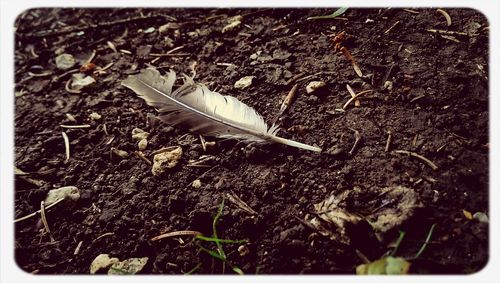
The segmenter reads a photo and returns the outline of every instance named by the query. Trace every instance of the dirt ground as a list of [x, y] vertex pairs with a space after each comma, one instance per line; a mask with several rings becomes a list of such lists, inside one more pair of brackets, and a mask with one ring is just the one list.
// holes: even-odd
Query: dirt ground
[[[99, 253], [122, 259], [145, 257], [149, 259], [140, 274], [221, 274], [355, 274], [358, 265], [393, 254], [411, 261], [410, 273], [463, 274], [478, 272], [488, 261], [488, 119], [488, 22], [478, 11], [464, 9], [446, 9], [445, 14], [434, 9], [350, 9], [335, 19], [306, 20], [310, 17], [329, 14], [337, 9], [32, 9], [21, 14], [16, 22], [15, 81], [15, 166], [26, 174], [16, 174], [15, 211], [16, 219], [37, 211], [50, 190], [65, 186], [77, 186], [81, 197], [75, 201], [65, 200], [44, 212], [53, 242], [39, 215], [15, 223], [15, 252], [17, 264], [26, 272], [42, 274], [89, 274], [89, 266]], [[226, 95], [233, 95], [262, 114], [266, 121], [273, 122], [284, 97], [297, 82], [298, 94], [290, 109], [279, 120], [280, 136], [323, 148], [321, 154], [275, 144], [251, 144], [206, 137], [209, 147], [204, 150], [198, 135], [151, 120], [155, 110], [119, 83], [126, 77], [152, 65], [165, 74], [171, 68], [179, 74], [196, 72], [195, 79]], [[401, 217], [401, 223], [390, 223], [391, 228], [381, 234], [367, 225], [344, 231], [348, 241], [326, 236], [308, 221], [316, 203], [345, 192], [350, 193], [345, 209], [364, 219], [370, 199], [381, 200], [371, 211], [393, 207], [391, 215]], [[158, 177], [151, 174], [152, 152], [167, 146], [181, 146], [183, 153], [177, 165]], [[218, 238], [244, 242], [223, 243], [224, 261], [215, 243], [187, 235], [178, 235], [154, 241], [153, 237], [170, 232], [192, 230], [213, 237], [213, 221], [223, 200], [224, 205], [216, 226]], [[409, 212], [398, 210], [400, 199], [377, 193], [384, 187], [406, 186], [418, 204]], [[150, 133], [142, 157], [132, 133], [135, 127]], [[88, 73], [96, 82], [76, 92], [73, 75]], [[55, 58], [64, 53], [71, 54], [77, 62], [67, 70], [57, 67]], [[246, 76], [255, 76], [250, 87], [237, 90], [234, 83]], [[327, 85], [308, 95], [305, 87], [312, 81], [322, 81]], [[371, 90], [344, 107], [351, 96], [345, 85], [349, 84], [355, 93]], [[345, 54], [348, 49], [362, 72], [359, 77]], [[68, 136], [70, 153], [68, 161], [63, 133]], [[394, 245], [401, 231], [406, 234], [399, 245]], [[241, 23], [226, 27], [239, 14]], [[81, 128], [64, 128], [60, 125], [88, 125]], [[362, 139], [354, 146], [356, 135]], [[423, 245], [425, 250], [414, 258]], [[444, 16], [450, 15], [450, 26]]]

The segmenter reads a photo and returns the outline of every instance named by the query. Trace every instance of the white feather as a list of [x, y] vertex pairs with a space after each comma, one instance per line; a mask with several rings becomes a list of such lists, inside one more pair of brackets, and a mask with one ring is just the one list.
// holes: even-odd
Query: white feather
[[131, 89], [149, 105], [155, 108], [159, 113], [159, 118], [169, 124], [183, 126], [195, 133], [225, 138], [234, 138], [254, 142], [275, 142], [313, 151], [320, 152], [320, 148], [277, 137], [278, 127], [274, 125], [269, 127], [260, 114], [234, 97], [222, 95], [216, 92], [210, 91], [204, 84], [196, 84], [191, 77], [184, 76], [184, 84], [172, 92], [173, 85], [176, 79], [176, 74], [172, 70], [165, 78], [155, 69], [145, 69], [139, 74], [130, 76], [121, 83]]

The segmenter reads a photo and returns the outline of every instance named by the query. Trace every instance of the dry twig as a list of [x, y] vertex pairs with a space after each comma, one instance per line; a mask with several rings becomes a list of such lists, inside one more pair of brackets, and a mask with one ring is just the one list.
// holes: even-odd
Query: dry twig
[[134, 151], [134, 154], [149, 165], [150, 166], [154, 165], [153, 164], [150, 160], [146, 158], [142, 152], [138, 151]]
[[447, 24], [447, 26], [451, 26], [452, 23], [450, 15], [445, 11], [441, 9], [437, 9], [436, 12], [438, 12], [444, 16], [446, 20]]
[[175, 231], [162, 234], [154, 237], [149, 240], [154, 241], [155, 241], [166, 238], [180, 236], [195, 236], [202, 235], [202, 233], [197, 231], [187, 230], [184, 230], [180, 231]]
[[388, 137], [387, 135], [387, 140], [385, 148], [385, 152], [388, 152], [392, 141], [392, 133], [389, 129], [389, 131], [387, 131]]
[[425, 163], [434, 170], [438, 170], [438, 166], [431, 161], [425, 157], [416, 153], [404, 150], [395, 150], [396, 153], [401, 154], [407, 154], [407, 155], [415, 157], [419, 159]]
[[47, 220], [45, 212], [45, 206], [44, 201], [41, 201], [40, 209], [41, 219], [44, 226], [45, 230], [49, 235], [52, 243], [53, 242], [55, 241], [55, 240], [50, 230]]
[[68, 161], [70, 158], [70, 148], [69, 139], [66, 133], [63, 130], [62, 135], [64, 140], [65, 148], [66, 157], [65, 161]]
[[[356, 95], [355, 93], [349, 84], [346, 84], [346, 87], [352, 98], [353, 97]], [[355, 105], [356, 107], [360, 107], [360, 102], [357, 98], [355, 101]]]
[[355, 100], [360, 96], [367, 93], [372, 92], [374, 91], [372, 90], [365, 90], [360, 92], [354, 96], [353, 96], [346, 102], [342, 108], [344, 110], [346, 109], [351, 102]]
[[[26, 220], [35, 216], [42, 212], [39, 210], [23, 217], [21, 217], [19, 218], [14, 220], [14, 223], [20, 222]], [[64, 198], [60, 198], [51, 204], [46, 207], [45, 208], [45, 212], [49, 210], [51, 208], [59, 203], [64, 200]]]
[[355, 137], [355, 141], [351, 149], [348, 153], [349, 155], [353, 155], [353, 154], [357, 147], [359, 143], [362, 139], [362, 137], [359, 131], [350, 128], [353, 132], [354, 130]]
[[237, 206], [241, 209], [252, 215], [254, 215], [259, 214], [249, 206], [236, 195], [233, 193], [226, 193], [226, 196], [230, 202], [231, 202]]

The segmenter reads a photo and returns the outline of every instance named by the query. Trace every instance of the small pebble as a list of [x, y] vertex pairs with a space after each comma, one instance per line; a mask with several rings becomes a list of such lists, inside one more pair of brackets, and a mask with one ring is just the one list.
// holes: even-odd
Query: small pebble
[[148, 143], [147, 139], [141, 139], [138, 143], [138, 149], [141, 151], [145, 150], [148, 144]]
[[326, 86], [326, 83], [322, 81], [311, 81], [306, 87], [306, 91], [309, 95], [310, 94], [323, 87]]
[[249, 252], [249, 250], [247, 246], [246, 245], [242, 245], [238, 247], [238, 251], [241, 257], [242, 255], [242, 257], [248, 254]]
[[197, 189], [201, 188], [201, 184], [202, 185], [200, 180], [198, 179], [197, 179], [193, 181], [192, 186], [193, 188]]
[[65, 53], [56, 57], [55, 62], [56, 60], [56, 65], [58, 69], [65, 70], [72, 68], [76, 63], [76, 61], [74, 57], [70, 54]]
[[175, 167], [178, 163], [181, 157], [183, 152], [181, 146], [176, 146], [171, 148], [167, 151], [159, 153], [154, 156], [152, 169], [152, 173], [154, 176], [158, 176], [165, 172], [168, 169]]
[[246, 76], [244, 77], [243, 77], [234, 84], [234, 87], [237, 89], [243, 89], [247, 88], [251, 85], [253, 80], [256, 77], [252, 76]]
[[132, 131], [132, 139], [135, 141], [140, 141], [149, 137], [149, 133], [139, 128], [134, 128]]
[[126, 158], [128, 157], [128, 153], [126, 151], [117, 149], [116, 148], [112, 148], [112, 152], [116, 155], [122, 158]]
[[73, 201], [77, 201], [80, 197], [80, 193], [78, 188], [74, 186], [66, 186], [56, 189], [50, 190], [47, 195], [45, 199], [44, 204], [47, 206], [62, 198], [67, 199], [69, 199]]
[[89, 116], [90, 119], [96, 121], [101, 119], [102, 117], [103, 116], [95, 112], [92, 112]]

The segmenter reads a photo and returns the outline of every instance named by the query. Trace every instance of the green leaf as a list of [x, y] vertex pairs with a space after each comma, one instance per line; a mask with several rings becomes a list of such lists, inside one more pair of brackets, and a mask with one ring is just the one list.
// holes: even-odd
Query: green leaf
[[237, 267], [233, 267], [232, 270], [236, 273], [240, 275], [244, 275], [243, 271], [239, 268]]
[[385, 274], [390, 275], [401, 275], [408, 274], [411, 263], [400, 257], [396, 257], [388, 256], [366, 264], [359, 265], [356, 269], [356, 275], [383, 275]]
[[208, 237], [200, 235], [197, 235], [195, 238], [199, 240], [205, 241], [208, 242], [225, 243], [234, 244], [241, 243], [245, 243], [248, 241], [244, 240], [239, 240], [221, 239], [213, 237]]
[[348, 7], [341, 7], [331, 14], [327, 15], [311, 17], [307, 18], [307, 20], [311, 20], [326, 19], [333, 19], [341, 15], [347, 11], [348, 9]]

